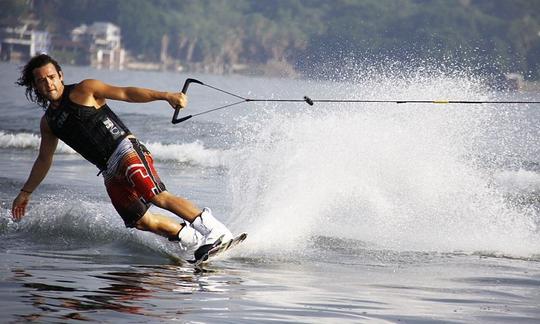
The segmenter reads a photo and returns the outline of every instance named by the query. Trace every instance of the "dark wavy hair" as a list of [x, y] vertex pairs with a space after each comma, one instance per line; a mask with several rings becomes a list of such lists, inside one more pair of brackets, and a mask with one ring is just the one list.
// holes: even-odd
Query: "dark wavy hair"
[[49, 101], [37, 91], [34, 81], [34, 77], [33, 73], [34, 69], [42, 67], [50, 63], [53, 64], [59, 74], [62, 70], [58, 62], [48, 55], [46, 54], [40, 54], [31, 58], [27, 64], [22, 68], [20, 77], [15, 84], [26, 87], [25, 94], [27, 99], [32, 102], [36, 103], [44, 109], [46, 109], [48, 105]]

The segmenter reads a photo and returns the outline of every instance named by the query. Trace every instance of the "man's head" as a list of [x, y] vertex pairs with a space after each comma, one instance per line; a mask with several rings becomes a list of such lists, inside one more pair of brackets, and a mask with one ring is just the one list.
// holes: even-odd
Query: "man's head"
[[29, 62], [23, 67], [21, 75], [16, 84], [26, 87], [26, 96], [28, 100], [35, 102], [42, 107], [46, 108], [49, 102], [54, 102], [60, 100], [64, 90], [63, 79], [63, 74], [60, 65], [52, 58], [44, 53], [31, 58]]

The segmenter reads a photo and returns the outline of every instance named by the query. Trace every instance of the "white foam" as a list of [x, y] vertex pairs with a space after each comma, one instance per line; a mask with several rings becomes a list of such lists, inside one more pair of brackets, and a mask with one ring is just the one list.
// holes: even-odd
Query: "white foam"
[[11, 218], [11, 213], [8, 209], [0, 208], [0, 233], [21, 233], [25, 236], [31, 235], [34, 242], [45, 241], [48, 245], [52, 242], [63, 244], [68, 248], [72, 248], [74, 244], [88, 246], [92, 249], [105, 245], [115, 244], [120, 242], [120, 246], [128, 246], [132, 248], [141, 247], [143, 253], [147, 253], [146, 248], [168, 256], [186, 258], [191, 257], [182, 252], [178, 246], [155, 234], [126, 228], [122, 220], [110, 203], [80, 200], [67, 199], [57, 195], [53, 199], [46, 201], [34, 201], [30, 209], [20, 222], [14, 222]]
[[536, 172], [522, 169], [512, 171], [514, 170], [504, 170], [498, 173], [494, 176], [495, 183], [503, 190], [508, 193], [531, 194], [537, 193], [540, 194], [540, 174]]
[[159, 160], [170, 160], [183, 163], [198, 165], [205, 167], [218, 167], [223, 165], [227, 155], [225, 151], [214, 149], [205, 148], [201, 142], [196, 141], [191, 143], [177, 144], [167, 144], [167, 145], [157, 142], [145, 144], [155, 158]]
[[[0, 148], [6, 148], [27, 149], [38, 150], [40, 145], [41, 137], [35, 134], [29, 133], [7, 133], [3, 131], [0, 131]], [[59, 153], [72, 154], [76, 154], [76, 152], [64, 143], [59, 141], [56, 152]]]
[[[201, 142], [197, 141], [191, 143], [177, 144], [164, 144], [157, 142], [145, 144], [152, 153], [155, 159], [164, 161], [171, 160], [181, 163], [185, 163], [207, 167], [217, 167], [222, 166], [229, 153], [221, 150], [205, 148]], [[40, 136], [29, 133], [7, 133], [0, 130], [0, 148], [9, 148], [38, 150], [41, 140]], [[59, 141], [56, 153], [75, 154], [77, 153], [61, 141]]]
[[[278, 113], [264, 117], [264, 122], [245, 126], [258, 131], [248, 133], [230, 172], [235, 224], [250, 233], [250, 247], [259, 250], [296, 253], [311, 237], [320, 235], [361, 240], [394, 250], [445, 251], [493, 251], [521, 255], [537, 254], [540, 250], [540, 242], [535, 211], [527, 209], [516, 210], [506, 204], [501, 194], [491, 186], [490, 175], [477, 167], [475, 161], [468, 157], [477, 155], [475, 139], [484, 137], [489, 130], [484, 125], [497, 115], [493, 106], [417, 105], [378, 104], [374, 105], [341, 105], [318, 107], [300, 114]], [[480, 85], [466, 78], [444, 77], [405, 81], [389, 79], [363, 82], [347, 89], [354, 89], [365, 99], [382, 97], [427, 99], [434, 98], [486, 98], [490, 93], [480, 91]]]

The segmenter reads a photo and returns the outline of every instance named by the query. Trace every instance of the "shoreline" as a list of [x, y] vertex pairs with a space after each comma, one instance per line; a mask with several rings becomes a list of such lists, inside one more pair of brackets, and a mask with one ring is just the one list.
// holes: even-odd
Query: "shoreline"
[[[238, 76], [295, 79], [311, 79], [304, 72], [294, 69], [293, 65], [284, 61], [272, 61], [265, 64], [236, 64], [226, 68], [224, 67], [207, 66], [200, 63], [196, 63], [187, 65], [168, 65], [157, 62], [132, 61], [127, 63], [121, 68], [113, 68], [88, 65], [83, 65], [73, 64], [69, 62], [58, 62], [62, 65], [77, 67], [89, 67], [98, 70], [123, 71], [155, 72], [178, 73], [201, 73], [228, 76], [238, 75]], [[507, 85], [502, 85], [510, 88], [507, 90], [524, 93], [540, 93], [540, 80], [520, 80], [516, 82], [512, 79], [506, 79]], [[2, 61], [0, 64], [8, 64], [21, 67], [25, 62], [11, 61]]]

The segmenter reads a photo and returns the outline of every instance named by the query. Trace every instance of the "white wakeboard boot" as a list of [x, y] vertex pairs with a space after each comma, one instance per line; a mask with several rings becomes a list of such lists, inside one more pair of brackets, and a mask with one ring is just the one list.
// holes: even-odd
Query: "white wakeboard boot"
[[194, 229], [189, 223], [184, 223], [184, 225], [177, 235], [177, 238], [174, 238], [174, 241], [177, 241], [181, 248], [181, 249], [185, 251], [189, 250], [193, 250], [198, 247], [201, 243], [203, 238], [201, 234]]
[[225, 225], [215, 218], [209, 208], [204, 208], [200, 216], [199, 216], [192, 222], [191, 226], [202, 235], [200, 246], [195, 252], [195, 258], [198, 259], [212, 248], [227, 242], [234, 238], [232, 234]]

